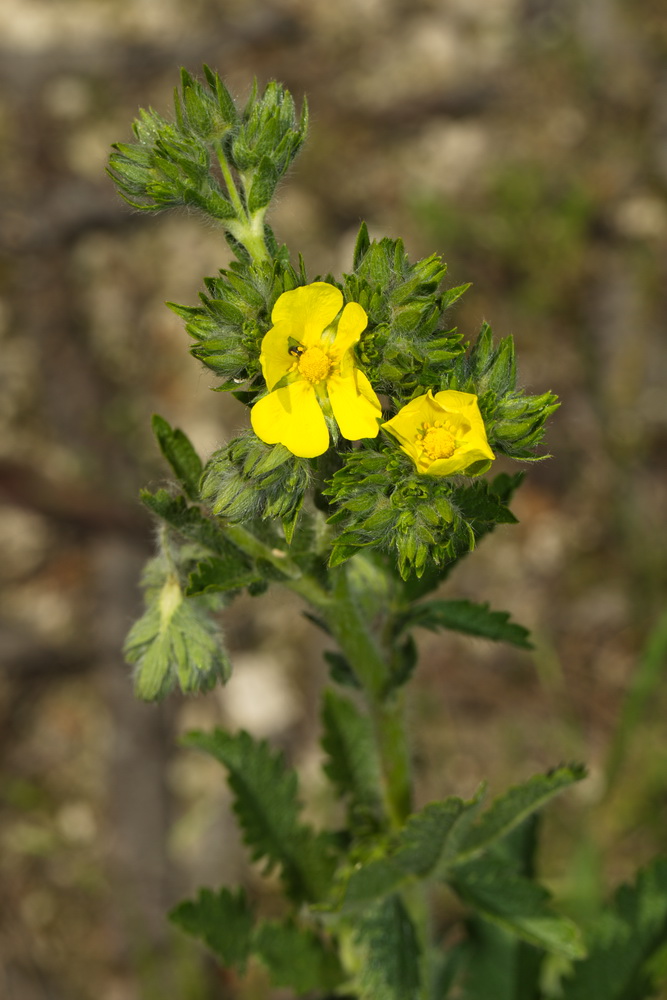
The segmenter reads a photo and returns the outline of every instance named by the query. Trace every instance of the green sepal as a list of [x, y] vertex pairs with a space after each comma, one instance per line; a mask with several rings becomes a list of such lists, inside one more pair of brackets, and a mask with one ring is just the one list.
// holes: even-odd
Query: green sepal
[[264, 155], [250, 176], [248, 193], [247, 198], [248, 210], [253, 215], [265, 209], [271, 200], [280, 176], [270, 157]]
[[250, 431], [233, 440], [224, 448], [214, 453], [206, 465], [201, 484], [202, 497], [209, 503], [214, 513], [233, 522], [246, 522], [255, 518], [279, 518], [286, 524], [290, 542], [312, 473], [308, 461], [295, 456], [282, 445], [266, 445]]
[[265, 741], [256, 741], [246, 731], [231, 735], [217, 728], [213, 733], [191, 732], [184, 739], [185, 745], [208, 753], [227, 768], [229, 785], [235, 797], [234, 806], [247, 844], [254, 860], [264, 859], [266, 873], [278, 866], [288, 895], [295, 901], [319, 901], [328, 895], [334, 864], [327, 838], [301, 823], [297, 773], [288, 768], [282, 754], [272, 751]]

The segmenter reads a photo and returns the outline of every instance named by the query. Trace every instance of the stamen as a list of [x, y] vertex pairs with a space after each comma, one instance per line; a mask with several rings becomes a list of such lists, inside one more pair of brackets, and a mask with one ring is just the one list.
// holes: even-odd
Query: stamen
[[451, 457], [456, 449], [456, 440], [453, 434], [439, 423], [431, 425], [424, 424], [424, 432], [420, 442], [423, 450], [427, 457], [432, 461]]
[[332, 366], [332, 362], [326, 353], [320, 347], [314, 346], [306, 349], [300, 356], [298, 362], [298, 369], [300, 373], [304, 378], [313, 383], [317, 383], [326, 378], [329, 374]]

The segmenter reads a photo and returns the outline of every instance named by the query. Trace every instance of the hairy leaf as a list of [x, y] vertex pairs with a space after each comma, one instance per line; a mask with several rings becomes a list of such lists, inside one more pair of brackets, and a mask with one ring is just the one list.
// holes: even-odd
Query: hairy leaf
[[242, 888], [236, 894], [224, 887], [217, 894], [207, 889], [201, 889], [196, 900], [182, 902], [170, 912], [169, 919], [187, 933], [202, 941], [227, 965], [243, 970], [252, 947], [253, 917]]
[[343, 796], [349, 796], [352, 818], [356, 812], [374, 815], [379, 811], [380, 768], [374, 741], [371, 720], [362, 714], [350, 699], [329, 690], [324, 694], [323, 716], [324, 730], [321, 744], [329, 757], [324, 766], [325, 772]]
[[656, 995], [653, 977], [646, 964], [667, 940], [667, 860], [659, 857], [638, 874], [635, 884], [622, 886], [618, 891], [611, 906], [602, 913], [593, 931], [589, 955], [585, 960], [575, 965], [572, 973], [563, 985], [562, 1000], [639, 1000]]
[[211, 615], [214, 606], [208, 598], [188, 598], [183, 593], [175, 575], [166, 574], [159, 587], [147, 590], [147, 608], [143, 615], [132, 627], [125, 641], [124, 654], [128, 662], [135, 666], [134, 681], [136, 695], [145, 700], [161, 699], [178, 685], [186, 695], [211, 689], [217, 681], [226, 682], [231, 672], [231, 665], [224, 647], [219, 625]]
[[487, 604], [478, 604], [463, 600], [442, 601], [438, 600], [414, 605], [400, 618], [400, 629], [418, 626], [434, 631], [444, 628], [497, 641], [505, 641], [521, 648], [531, 649], [532, 645], [528, 640], [529, 631], [522, 626], [510, 621], [509, 613], [501, 611], [492, 611]]
[[420, 949], [414, 925], [400, 897], [394, 894], [368, 911], [358, 925], [355, 941], [361, 956], [361, 968], [355, 988], [360, 1000], [417, 1000], [420, 996], [420, 976], [419, 967]]
[[344, 974], [335, 951], [324, 943], [321, 937], [313, 931], [301, 928], [292, 922], [264, 922], [258, 928], [254, 943], [254, 949], [268, 969], [272, 983], [279, 987], [291, 987], [300, 995], [312, 990], [333, 990], [343, 980]]
[[570, 920], [554, 913], [549, 906], [549, 892], [537, 883], [516, 873], [504, 860], [488, 855], [456, 867], [447, 877], [447, 881], [460, 897], [478, 913], [504, 927], [529, 943], [571, 959], [581, 958], [586, 954], [578, 928]]
[[272, 751], [265, 741], [257, 741], [244, 731], [232, 735], [218, 729], [212, 733], [192, 732], [185, 737], [184, 744], [211, 754], [228, 769], [230, 786], [235, 796], [234, 806], [247, 843], [254, 859], [266, 858], [266, 871], [279, 866], [288, 894], [295, 900], [319, 900], [325, 896], [330, 886], [333, 864], [326, 839], [299, 822], [298, 783], [296, 772], [288, 768], [282, 754]]
[[171, 428], [167, 421], [155, 413], [152, 418], [152, 427], [162, 453], [171, 466], [176, 476], [190, 499], [197, 500], [199, 493], [199, 482], [203, 469], [202, 463], [193, 446], [182, 430]]
[[496, 798], [488, 809], [479, 818], [468, 834], [461, 846], [461, 851], [458, 860], [467, 860], [484, 850], [502, 838], [542, 807], [553, 797], [585, 777], [587, 772], [582, 765], [575, 764], [559, 767], [546, 774], [535, 775], [522, 784], [513, 787]]

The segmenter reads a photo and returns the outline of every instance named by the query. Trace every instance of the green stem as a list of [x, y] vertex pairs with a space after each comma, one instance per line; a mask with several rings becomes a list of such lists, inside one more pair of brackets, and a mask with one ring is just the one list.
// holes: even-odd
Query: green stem
[[230, 168], [221, 146], [218, 142], [215, 147], [219, 165], [232, 204], [236, 212], [237, 221], [227, 221], [225, 224], [230, 233], [243, 245], [256, 263], [270, 259], [264, 236], [264, 209], [250, 215], [244, 205], [240, 196]]
[[231, 203], [236, 211], [239, 222], [248, 218], [245, 208], [243, 205], [235, 183], [228, 163], [220, 145], [216, 143], [215, 148], [222, 175], [226, 185]]
[[385, 808], [389, 822], [395, 828], [401, 827], [412, 809], [411, 777], [405, 720], [404, 699], [401, 690], [390, 690], [390, 671], [391, 657], [383, 648], [360, 604], [359, 596], [351, 585], [346, 566], [337, 572], [333, 603], [323, 612], [333, 635], [363, 687], [374, 728], [376, 743], [383, 776]]
[[226, 524], [224, 530], [227, 537], [242, 551], [254, 559], [258, 559], [268, 563], [280, 572], [283, 577], [282, 584], [297, 593], [321, 611], [328, 607], [332, 600], [331, 595], [326, 592], [315, 579], [304, 573], [289, 557], [282, 549], [271, 548], [239, 524]]

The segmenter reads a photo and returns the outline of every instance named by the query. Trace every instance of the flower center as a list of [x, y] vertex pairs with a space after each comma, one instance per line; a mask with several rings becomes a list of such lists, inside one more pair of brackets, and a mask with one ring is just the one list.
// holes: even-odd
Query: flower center
[[306, 349], [300, 356], [298, 362], [298, 371], [303, 377], [312, 383], [316, 383], [326, 378], [329, 374], [331, 369], [332, 363], [327, 354], [319, 346], [314, 346]]
[[429, 459], [433, 461], [448, 458], [456, 451], [456, 441], [454, 435], [448, 430], [438, 424], [434, 425], [426, 425], [421, 442], [422, 449]]

